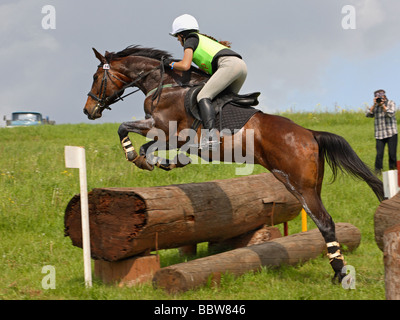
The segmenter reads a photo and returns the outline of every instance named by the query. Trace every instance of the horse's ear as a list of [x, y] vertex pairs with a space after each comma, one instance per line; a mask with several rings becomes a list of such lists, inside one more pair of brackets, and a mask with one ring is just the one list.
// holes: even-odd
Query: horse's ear
[[108, 62], [107, 61], [106, 58], [102, 55], [94, 48], [92, 48], [94, 52], [96, 57], [98, 58], [100, 62], [104, 64]]

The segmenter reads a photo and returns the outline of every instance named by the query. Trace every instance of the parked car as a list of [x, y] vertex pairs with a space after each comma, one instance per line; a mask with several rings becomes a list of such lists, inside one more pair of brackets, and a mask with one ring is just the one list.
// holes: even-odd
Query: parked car
[[43, 117], [41, 113], [37, 112], [13, 112], [11, 118], [11, 120], [7, 120], [5, 115], [4, 117], [4, 121], [6, 121], [6, 127], [30, 126], [49, 124], [50, 125], [54, 125], [56, 121], [50, 121], [48, 117], [44, 118]]

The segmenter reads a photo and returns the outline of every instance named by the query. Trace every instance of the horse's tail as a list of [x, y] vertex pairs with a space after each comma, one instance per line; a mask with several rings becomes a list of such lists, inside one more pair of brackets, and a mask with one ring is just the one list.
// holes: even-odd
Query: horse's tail
[[372, 189], [381, 202], [384, 198], [383, 182], [375, 176], [370, 169], [358, 156], [346, 140], [342, 137], [332, 133], [316, 131], [310, 130], [313, 134], [319, 146], [319, 151], [325, 158], [333, 172], [333, 181], [335, 180], [339, 169], [343, 172], [347, 172], [354, 177], [365, 181]]

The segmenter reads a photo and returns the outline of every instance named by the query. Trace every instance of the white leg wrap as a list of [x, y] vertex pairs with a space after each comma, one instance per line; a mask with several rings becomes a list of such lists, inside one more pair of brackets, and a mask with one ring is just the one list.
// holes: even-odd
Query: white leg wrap
[[336, 241], [332, 241], [334, 242], [330, 242], [326, 244], [328, 248], [330, 247], [334, 247], [335, 246], [340, 247], [340, 244]]
[[131, 145], [131, 141], [125, 141], [127, 142], [123, 142], [122, 145], [125, 147]]
[[[335, 253], [329, 253], [328, 251], [327, 255], [329, 259], [329, 260], [331, 263], [333, 259], [339, 259], [344, 261], [344, 258], [339, 248]], [[334, 241], [326, 244], [328, 248], [333, 247], [339, 247], [340, 249], [340, 245], [339, 242], [335, 241]]]
[[126, 159], [133, 162], [138, 159], [139, 156], [137, 154], [135, 159], [132, 159], [134, 160], [128, 158], [128, 153], [131, 152], [135, 152], [135, 150], [129, 138], [130, 137], [125, 137], [121, 142], [123, 149], [125, 153]]

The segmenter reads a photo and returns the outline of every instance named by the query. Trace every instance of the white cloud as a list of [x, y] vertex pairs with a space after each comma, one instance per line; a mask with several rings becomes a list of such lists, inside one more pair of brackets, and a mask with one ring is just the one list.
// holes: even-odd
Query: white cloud
[[357, 15], [358, 27], [367, 30], [375, 27], [385, 22], [385, 14], [382, 1], [374, 0], [358, 0], [355, 4], [357, 11]]

